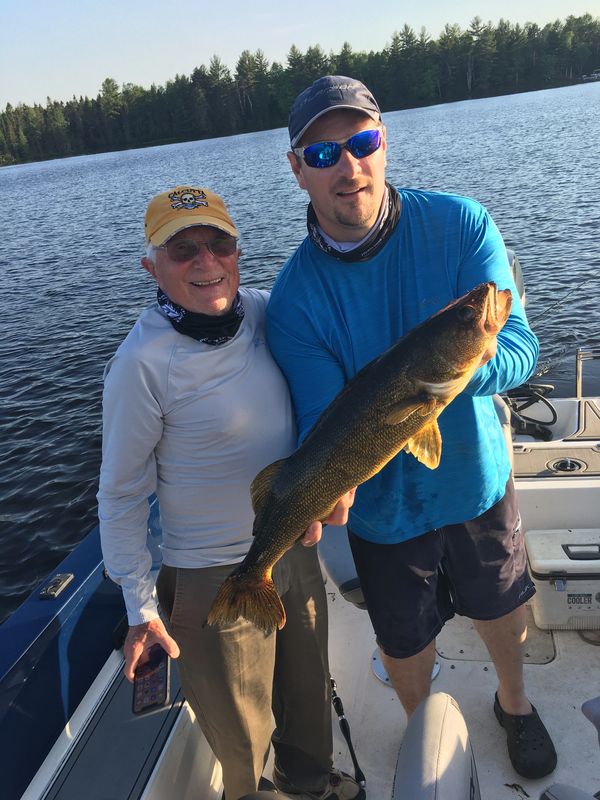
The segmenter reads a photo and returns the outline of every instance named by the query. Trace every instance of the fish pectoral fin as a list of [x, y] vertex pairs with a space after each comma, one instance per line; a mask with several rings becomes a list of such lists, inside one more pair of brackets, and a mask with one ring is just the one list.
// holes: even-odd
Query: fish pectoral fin
[[428, 396], [423, 402], [418, 412], [420, 416], [424, 417], [433, 412], [437, 410], [438, 404], [438, 400], [433, 396]]
[[271, 488], [273, 482], [281, 466], [286, 459], [280, 459], [270, 464], [258, 473], [252, 482], [250, 489], [251, 499], [253, 510], [256, 515], [264, 502]]
[[436, 398], [427, 396], [429, 397], [420, 397], [404, 400], [395, 405], [385, 418], [385, 423], [393, 425], [400, 424], [412, 414], [416, 412], [423, 417], [436, 409]]
[[409, 439], [405, 447], [405, 451], [411, 453], [420, 462], [431, 469], [437, 468], [440, 462], [442, 442], [439, 427], [436, 420], [434, 420], [415, 435]]

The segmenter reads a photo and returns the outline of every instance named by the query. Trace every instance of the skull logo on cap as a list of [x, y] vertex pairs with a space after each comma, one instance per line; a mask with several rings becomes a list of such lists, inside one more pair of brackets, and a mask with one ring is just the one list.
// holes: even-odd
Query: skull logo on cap
[[206, 194], [200, 190], [187, 188], [175, 191], [169, 195], [172, 208], [177, 209], [185, 208], [186, 209], [192, 209], [204, 206], [208, 206], [208, 202], [206, 200]]

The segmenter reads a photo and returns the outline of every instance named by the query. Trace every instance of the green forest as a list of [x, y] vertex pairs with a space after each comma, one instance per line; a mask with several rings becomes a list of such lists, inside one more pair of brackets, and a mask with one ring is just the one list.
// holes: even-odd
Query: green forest
[[405, 25], [380, 52], [355, 52], [347, 42], [338, 53], [326, 54], [318, 43], [303, 52], [292, 44], [285, 65], [268, 61], [263, 52], [244, 50], [238, 58], [234, 73], [215, 54], [208, 65], [197, 66], [189, 76], [177, 75], [163, 86], [143, 87], [129, 83], [120, 87], [111, 77], [104, 80], [96, 98], [78, 97], [62, 103], [48, 98], [46, 104], [7, 106], [0, 114], [0, 165], [222, 136], [285, 126], [292, 99], [321, 74], [344, 74], [360, 79], [373, 91], [383, 111], [564, 86], [580, 82], [583, 75], [600, 68], [600, 19], [587, 14], [539, 26], [530, 22], [522, 26], [501, 19], [495, 27], [475, 16], [467, 30], [448, 24], [437, 39], [431, 38], [423, 27], [419, 33]]

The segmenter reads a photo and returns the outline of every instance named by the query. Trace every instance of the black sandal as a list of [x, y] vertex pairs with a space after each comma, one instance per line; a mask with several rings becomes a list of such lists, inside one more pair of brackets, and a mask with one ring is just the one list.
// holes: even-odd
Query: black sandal
[[516, 772], [523, 777], [534, 779], [546, 776], [555, 769], [557, 762], [557, 755], [549, 734], [533, 705], [531, 714], [525, 715], [511, 715], [503, 711], [495, 694], [494, 711], [499, 723], [506, 731], [509, 758]]

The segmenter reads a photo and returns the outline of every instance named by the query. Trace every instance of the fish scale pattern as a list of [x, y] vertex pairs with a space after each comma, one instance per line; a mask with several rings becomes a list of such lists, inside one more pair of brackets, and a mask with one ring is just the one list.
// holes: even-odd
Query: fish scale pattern
[[411, 331], [383, 354], [368, 364], [354, 377], [325, 410], [304, 442], [291, 456], [264, 469], [255, 479], [252, 490], [255, 506], [254, 539], [246, 558], [219, 590], [207, 621], [212, 624], [231, 622], [241, 615], [268, 631], [283, 623], [281, 604], [270, 578], [273, 564], [299, 539], [314, 520], [326, 519], [339, 499], [350, 489], [368, 480], [404, 448], [430, 468], [435, 468], [439, 462], [441, 441], [436, 418], [466, 385], [479, 365], [483, 354], [506, 320], [510, 310], [510, 291], [498, 292], [493, 282], [477, 287]]

